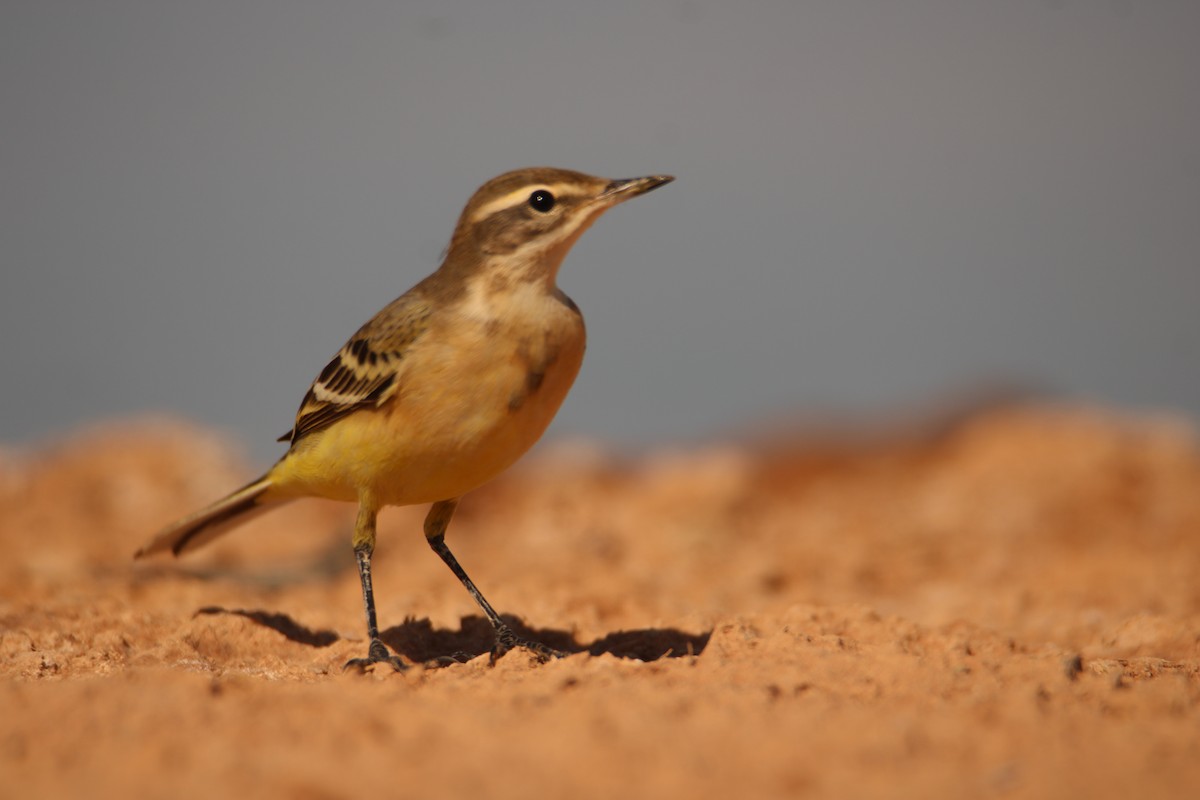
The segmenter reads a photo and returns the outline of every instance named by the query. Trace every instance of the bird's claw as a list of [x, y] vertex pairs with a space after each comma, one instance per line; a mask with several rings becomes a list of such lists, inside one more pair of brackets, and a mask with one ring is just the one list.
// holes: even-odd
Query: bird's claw
[[497, 660], [510, 650], [517, 648], [526, 649], [535, 655], [540, 663], [545, 663], [553, 659], [566, 658], [567, 653], [550, 647], [539, 642], [518, 636], [512, 629], [506, 626], [497, 627], [495, 642], [490, 653], [489, 665], [494, 665]]
[[397, 672], [405, 671], [408, 667], [398, 656], [391, 654], [380, 639], [374, 638], [370, 643], [367, 657], [351, 659], [345, 663], [342, 670], [356, 669], [361, 672], [365, 672], [367, 668], [377, 664], [388, 664]]

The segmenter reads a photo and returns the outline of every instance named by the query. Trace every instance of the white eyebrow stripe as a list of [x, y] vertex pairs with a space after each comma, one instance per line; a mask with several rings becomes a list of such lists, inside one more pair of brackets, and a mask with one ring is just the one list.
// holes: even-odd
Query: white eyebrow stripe
[[565, 183], [530, 184], [501, 196], [478, 208], [471, 217], [471, 222], [478, 222], [498, 212], [521, 204], [527, 201], [531, 193], [536, 189], [543, 188], [549, 191], [556, 197], [577, 196], [585, 194], [585, 190], [577, 185]]

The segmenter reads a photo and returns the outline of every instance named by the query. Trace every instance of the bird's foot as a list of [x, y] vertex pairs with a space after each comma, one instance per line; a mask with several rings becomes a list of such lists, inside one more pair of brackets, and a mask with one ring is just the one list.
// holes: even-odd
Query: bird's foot
[[468, 663], [474, 656], [463, 651], [457, 651], [449, 655], [438, 656], [424, 662], [424, 666], [429, 669], [435, 669]]
[[518, 636], [513, 630], [506, 625], [502, 625], [496, 628], [496, 639], [490, 654], [489, 664], [493, 666], [498, 659], [513, 648], [521, 648], [532, 652], [542, 664], [552, 659], [566, 658], [567, 653], [547, 646], [539, 642]]
[[391, 654], [380, 639], [374, 638], [370, 643], [367, 657], [351, 659], [345, 663], [343, 670], [356, 669], [361, 672], [365, 672], [367, 668], [377, 664], [388, 664], [397, 672], [405, 671], [408, 667], [398, 656]]

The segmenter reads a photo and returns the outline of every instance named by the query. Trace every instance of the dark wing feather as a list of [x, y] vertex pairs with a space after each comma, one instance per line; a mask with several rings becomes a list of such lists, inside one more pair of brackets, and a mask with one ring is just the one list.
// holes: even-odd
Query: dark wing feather
[[409, 293], [390, 304], [359, 330], [328, 364], [312, 384], [299, 408], [293, 429], [279, 439], [293, 444], [305, 435], [324, 428], [343, 417], [364, 408], [377, 408], [398, 393], [406, 352], [427, 330], [431, 308], [419, 294]]

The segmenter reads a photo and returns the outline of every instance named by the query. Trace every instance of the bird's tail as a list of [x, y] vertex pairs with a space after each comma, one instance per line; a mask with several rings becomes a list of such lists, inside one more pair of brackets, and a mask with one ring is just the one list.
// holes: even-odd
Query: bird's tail
[[140, 558], [169, 550], [175, 555], [198, 548], [260, 514], [292, 499], [287, 497], [271, 498], [268, 493], [273, 484], [269, 473], [203, 509], [168, 526], [135, 553], [135, 558]]

